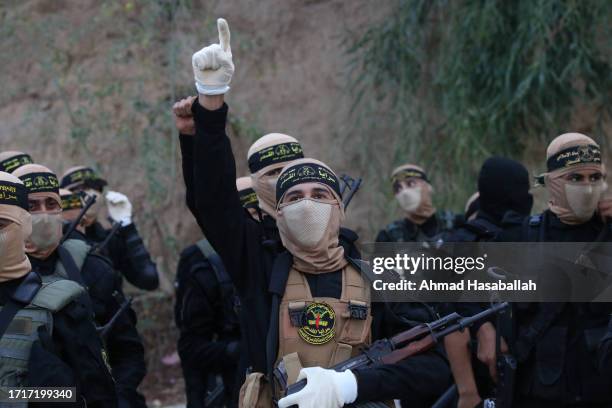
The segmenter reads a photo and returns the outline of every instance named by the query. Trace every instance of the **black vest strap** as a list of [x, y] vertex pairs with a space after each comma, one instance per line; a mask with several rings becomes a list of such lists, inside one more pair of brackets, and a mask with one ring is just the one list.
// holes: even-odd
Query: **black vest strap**
[[66, 271], [69, 279], [78, 283], [84, 286], [79, 268], [77, 266], [74, 260], [67, 249], [62, 246], [58, 246], [57, 250], [60, 260]]
[[279, 320], [280, 303], [285, 289], [293, 259], [292, 255], [288, 252], [285, 252], [276, 257], [273, 264], [271, 277], [268, 290], [272, 296], [269, 324], [266, 340], [266, 352], [267, 374], [272, 375], [277, 352], [278, 352]]
[[[203, 239], [195, 243], [207, 260], [214, 273], [219, 284], [224, 312], [226, 316], [226, 324], [224, 328], [226, 330], [233, 330], [235, 326], [234, 319], [231, 319], [230, 316], [236, 315], [236, 308], [239, 304], [233, 283], [225, 267], [221, 258], [206, 239]], [[197, 264], [193, 267], [195, 268], [201, 266]]]

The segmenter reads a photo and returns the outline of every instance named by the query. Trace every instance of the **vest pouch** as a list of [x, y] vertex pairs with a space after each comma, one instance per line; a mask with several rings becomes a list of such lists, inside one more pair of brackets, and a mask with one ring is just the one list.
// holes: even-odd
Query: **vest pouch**
[[268, 408], [273, 407], [272, 392], [271, 387], [264, 374], [262, 373], [252, 373], [247, 376], [240, 390], [239, 397], [239, 408]]
[[342, 362], [347, 360], [352, 357], [353, 347], [350, 345], [342, 343], [337, 343], [336, 348], [333, 354], [330, 362], [330, 366], [334, 366]]
[[[342, 314], [347, 320], [338, 339], [338, 343], [345, 343], [349, 345], [357, 345], [367, 343], [369, 343], [370, 327], [371, 327], [372, 319], [369, 309], [363, 302], [358, 302], [350, 300], [347, 311]], [[365, 311], [357, 309], [356, 311], [355, 306], [361, 306], [364, 305]]]
[[540, 340], [536, 343], [535, 352], [536, 367], [539, 380], [543, 385], [549, 386], [555, 384], [560, 378], [564, 370], [567, 342], [567, 327], [559, 326], [553, 326], [547, 330]]

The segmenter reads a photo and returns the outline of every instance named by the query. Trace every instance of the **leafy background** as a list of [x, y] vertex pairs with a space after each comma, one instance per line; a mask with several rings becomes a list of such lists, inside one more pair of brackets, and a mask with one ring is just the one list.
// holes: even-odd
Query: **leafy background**
[[[231, 108], [229, 128], [240, 174], [246, 174], [245, 153], [251, 141], [268, 132], [283, 132], [301, 139], [307, 155], [323, 159], [338, 172], [364, 177], [364, 186], [351, 205], [347, 224], [357, 230], [366, 242], [381, 227], [399, 216], [388, 185], [388, 174], [395, 165], [412, 161], [425, 167], [433, 180], [436, 206], [461, 212], [465, 201], [475, 190], [475, 176], [483, 159], [492, 154], [507, 155], [524, 161], [533, 175], [542, 171], [545, 146], [554, 136], [569, 130], [585, 132], [609, 148], [610, 130], [612, 2], [601, 0], [489, 0], [387, 0], [376, 2], [365, 0], [183, 0], [2, 0], [0, 4], [0, 150], [16, 149], [30, 152], [36, 160], [60, 173], [76, 164], [92, 164], [107, 178], [112, 189], [128, 194], [134, 205], [137, 224], [163, 274], [161, 292], [140, 298], [141, 329], [149, 346], [150, 389], [160, 389], [159, 359], [174, 342], [170, 311], [173, 273], [180, 250], [200, 235], [185, 206], [177, 141], [170, 110], [173, 100], [194, 93], [190, 56], [196, 50], [216, 40], [216, 17], [229, 19], [236, 72], [227, 100]], [[539, 208], [545, 202], [543, 192], [537, 192]], [[156, 394], [163, 402], [177, 396]]]

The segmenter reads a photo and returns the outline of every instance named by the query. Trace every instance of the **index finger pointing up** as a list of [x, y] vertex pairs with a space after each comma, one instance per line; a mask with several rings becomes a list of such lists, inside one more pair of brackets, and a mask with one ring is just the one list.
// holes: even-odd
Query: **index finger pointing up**
[[220, 17], [217, 21], [219, 36], [220, 45], [223, 50], [231, 53], [230, 42], [230, 33], [228, 24], [226, 20]]

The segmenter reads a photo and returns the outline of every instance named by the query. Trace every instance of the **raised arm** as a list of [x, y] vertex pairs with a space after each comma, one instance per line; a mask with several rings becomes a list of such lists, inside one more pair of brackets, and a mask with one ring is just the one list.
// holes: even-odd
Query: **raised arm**
[[[181, 131], [181, 147], [183, 159], [183, 169], [187, 192], [187, 203], [203, 232], [222, 259], [228, 272], [239, 291], [246, 285], [246, 277], [242, 276], [248, 269], [243, 263], [247, 239], [247, 221], [236, 188], [235, 162], [230, 142], [225, 131], [228, 110], [223, 94], [229, 90], [229, 85], [234, 69], [229, 41], [229, 29], [225, 20], [219, 19], [218, 23], [220, 44], [214, 44], [204, 48], [193, 55], [192, 62], [198, 93], [198, 99], [187, 99], [180, 102], [180, 107], [175, 106], [175, 116], [193, 117], [193, 137], [183, 132], [189, 130], [190, 124]], [[185, 109], [191, 101], [190, 110]]]

